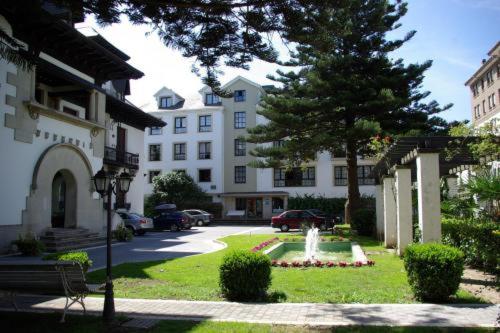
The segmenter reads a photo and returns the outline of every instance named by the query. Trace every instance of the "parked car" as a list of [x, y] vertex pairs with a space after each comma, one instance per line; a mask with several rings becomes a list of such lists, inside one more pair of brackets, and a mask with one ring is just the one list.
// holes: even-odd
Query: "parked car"
[[142, 215], [138, 213], [122, 210], [118, 210], [117, 213], [121, 218], [124, 224], [124, 226], [132, 231], [134, 235], [144, 235], [148, 229], [153, 229], [153, 220]]
[[304, 210], [290, 210], [284, 212], [277, 216], [272, 217], [271, 224], [272, 228], [279, 228], [282, 232], [286, 232], [292, 229], [301, 229], [303, 223], [310, 223], [312, 224], [321, 230], [327, 230], [326, 218], [318, 216]]
[[199, 226], [209, 225], [213, 220], [213, 215], [205, 211], [197, 209], [190, 209], [182, 211], [192, 217], [193, 219], [195, 224]]
[[168, 229], [171, 231], [179, 231], [183, 229], [191, 229], [191, 224], [189, 218], [186, 214], [182, 212], [177, 210], [175, 204], [161, 204], [163, 205], [156, 206], [155, 210], [157, 214], [153, 219], [153, 224], [155, 229], [159, 230], [163, 230]]
[[328, 214], [319, 209], [307, 209], [306, 211], [316, 216], [325, 218], [327, 226], [327, 228], [331, 228], [336, 224], [340, 224], [338, 219], [334, 216]]

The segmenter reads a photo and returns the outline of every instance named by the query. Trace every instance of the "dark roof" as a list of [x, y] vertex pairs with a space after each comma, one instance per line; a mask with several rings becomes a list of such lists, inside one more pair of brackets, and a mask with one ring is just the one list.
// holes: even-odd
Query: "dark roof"
[[111, 95], [106, 95], [106, 112], [115, 120], [129, 125], [138, 129], [143, 130], [147, 127], [163, 127], [167, 124], [160, 119], [154, 116], [143, 111], [127, 101], [123, 101]]
[[473, 157], [467, 145], [479, 139], [476, 137], [461, 137], [439, 136], [429, 136], [427, 137], [403, 137], [398, 139], [392, 144], [379, 162], [375, 166], [372, 171], [372, 175], [378, 180], [382, 177], [393, 173], [396, 165], [407, 165], [412, 167], [412, 177], [415, 178], [415, 160], [418, 152], [434, 152], [439, 153], [440, 176], [448, 175], [452, 171], [458, 167], [466, 165], [475, 165], [481, 162]]
[[86, 37], [89, 38], [107, 49], [125, 61], [127, 61], [131, 58], [129, 56], [117, 48], [104, 38], [100, 35], [99, 34], [95, 35]]
[[116, 79], [136, 79], [142, 77], [143, 73], [130, 65], [118, 55], [96, 41], [85, 36], [63, 20], [53, 16], [44, 10], [28, 9], [21, 4], [12, 6], [12, 2], [0, 2], [0, 13], [5, 16], [12, 26], [15, 37], [27, 43], [32, 51], [43, 52], [96, 79], [99, 83]]

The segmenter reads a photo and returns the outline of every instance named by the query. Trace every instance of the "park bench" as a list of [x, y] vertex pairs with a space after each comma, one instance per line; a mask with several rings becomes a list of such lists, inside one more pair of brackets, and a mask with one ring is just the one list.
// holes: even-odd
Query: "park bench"
[[86, 284], [84, 271], [79, 263], [70, 261], [49, 261], [41, 263], [39, 262], [33, 263], [0, 263], [0, 290], [7, 294], [16, 311], [19, 311], [15, 299], [17, 293], [57, 295], [63, 295], [67, 298], [61, 321], [64, 322], [66, 313], [70, 306], [75, 303], [79, 303], [82, 307], [85, 315], [86, 311], [84, 299], [89, 293], [99, 292], [98, 287]]
[[226, 215], [228, 217], [233, 217], [244, 218], [245, 216], [245, 211], [243, 210], [229, 210]]

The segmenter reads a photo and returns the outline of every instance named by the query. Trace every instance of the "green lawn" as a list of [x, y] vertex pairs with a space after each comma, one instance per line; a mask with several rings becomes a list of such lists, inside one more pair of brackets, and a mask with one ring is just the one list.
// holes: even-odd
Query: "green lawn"
[[[362, 237], [354, 237], [368, 254], [369, 258], [376, 261], [375, 266], [356, 268], [352, 267], [342, 268], [286, 268], [276, 267], [272, 269], [272, 284], [270, 290], [270, 300], [284, 302], [379, 303], [415, 303], [407, 282], [402, 260], [393, 254], [387, 253], [378, 241]], [[218, 268], [224, 254], [231, 249], [249, 249], [275, 236], [273, 235], [239, 235], [226, 237], [222, 239], [229, 247], [213, 253], [163, 261], [121, 264], [113, 268], [115, 297], [130, 298], [171, 299], [223, 301], [218, 284]], [[104, 281], [104, 269], [88, 274], [89, 282], [100, 283]], [[464, 292], [458, 292], [455, 302], [479, 302]], [[280, 238], [291, 237], [287, 235], [281, 235]]]
[[140, 330], [124, 328], [120, 324], [126, 321], [126, 318], [121, 318], [114, 324], [110, 326], [105, 326], [100, 317], [86, 316], [67, 316], [65, 323], [59, 323], [60, 314], [14, 313], [0, 312], [0, 321], [5, 329], [10, 333], [20, 332], [25, 333], [33, 332], [42, 333], [50, 333], [54, 332], [63, 333], [95, 333], [99, 332], [118, 333], [134, 333], [145, 332], [150, 333], [171, 332], [182, 333], [186, 332], [197, 333], [272, 333], [297, 333], [301, 332], [308, 333], [325, 333], [329, 332], [336, 333], [449, 333], [479, 333], [494, 332], [494, 329], [476, 328], [465, 329], [435, 328], [371, 327], [360, 327], [314, 328], [295, 326], [272, 325], [243, 323], [202, 321], [204, 322], [164, 320], [159, 323], [150, 330]]

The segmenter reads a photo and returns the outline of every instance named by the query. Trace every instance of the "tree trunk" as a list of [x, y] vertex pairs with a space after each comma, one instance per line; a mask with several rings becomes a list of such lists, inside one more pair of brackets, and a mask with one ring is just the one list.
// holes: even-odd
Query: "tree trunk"
[[355, 143], [347, 141], [346, 146], [346, 152], [347, 172], [348, 194], [348, 199], [345, 205], [345, 223], [351, 224], [351, 219], [353, 212], [359, 208], [361, 204], [361, 200], [358, 183], [357, 162], [357, 146]]

